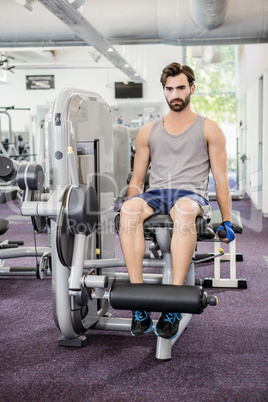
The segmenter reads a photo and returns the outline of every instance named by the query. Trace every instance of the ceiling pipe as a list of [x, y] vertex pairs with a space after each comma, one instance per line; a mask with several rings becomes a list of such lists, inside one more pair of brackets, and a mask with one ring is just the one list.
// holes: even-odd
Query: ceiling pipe
[[107, 39], [106, 40], [100, 32], [96, 29], [66, 0], [39, 0], [40, 3], [75, 32], [82, 39], [89, 45], [93, 47], [104, 56], [116, 67], [122, 71], [129, 79], [129, 80], [137, 83], [141, 83], [145, 82], [138, 72], [135, 71], [129, 64], [116, 50]]
[[[49, 12], [41, 4], [44, 0], [34, 1], [34, 12], [27, 13], [13, 1], [7, 0], [0, 0], [0, 48], [10, 48], [32, 46], [49, 47], [72, 46], [84, 46], [88, 44], [77, 33], [80, 28], [86, 21], [104, 39], [111, 45], [164, 44], [179, 46], [194, 46], [263, 43], [268, 43], [268, 0], [254, 0], [254, 8], [251, 0], [164, 0], [137, 0], [133, 1], [119, 0], [86, 0], [78, 11], [80, 16], [72, 26], [60, 22], [55, 15], [60, 12], [57, 0], [47, 0], [52, 7], [54, 3], [55, 12]], [[77, 12], [73, 5], [81, 4], [82, 0], [75, 0], [70, 3], [66, 0], [60, 0], [65, 6]], [[8, 2], [11, 11], [4, 19], [4, 12]], [[24, 23], [19, 25], [12, 16], [16, 15], [17, 20]], [[196, 24], [202, 24], [204, 30]], [[94, 35], [90, 38], [94, 41]], [[216, 28], [216, 24], [221, 24]]]
[[189, 4], [190, 12], [191, 17], [194, 23], [200, 28], [206, 30], [211, 30], [216, 28], [223, 24], [226, 17], [228, 6], [229, 0], [190, 0]]
[[254, 8], [251, 0], [137, 0], [133, 2], [122, 0], [87, 0], [83, 7], [82, 13], [92, 24], [97, 29], [113, 44], [119, 45], [138, 44], [151, 44], [160, 43], [172, 45], [187, 46], [250, 43], [268, 43], [268, 0], [254, 0]]

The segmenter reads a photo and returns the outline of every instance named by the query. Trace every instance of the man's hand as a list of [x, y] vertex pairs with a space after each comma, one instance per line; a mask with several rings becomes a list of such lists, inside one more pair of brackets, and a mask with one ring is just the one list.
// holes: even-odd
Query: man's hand
[[235, 235], [232, 224], [230, 221], [224, 221], [226, 222], [222, 222], [220, 226], [216, 229], [216, 234], [220, 239], [221, 241], [225, 243], [229, 243], [233, 241], [235, 239]]

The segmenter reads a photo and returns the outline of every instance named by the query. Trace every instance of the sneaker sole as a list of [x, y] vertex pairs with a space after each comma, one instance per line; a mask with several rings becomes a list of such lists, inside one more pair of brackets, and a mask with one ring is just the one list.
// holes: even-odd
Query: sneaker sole
[[156, 335], [163, 339], [170, 340], [174, 339], [179, 333], [179, 327], [178, 330], [175, 334], [176, 335], [171, 336], [173, 337], [165, 338], [158, 334], [156, 327], [156, 325], [154, 331]]

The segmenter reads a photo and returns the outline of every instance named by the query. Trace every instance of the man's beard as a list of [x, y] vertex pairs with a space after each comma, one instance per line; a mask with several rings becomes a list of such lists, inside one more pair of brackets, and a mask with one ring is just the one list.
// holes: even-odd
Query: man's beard
[[[184, 100], [180, 98], [173, 99], [173, 100], [169, 102], [167, 99], [166, 99], [169, 106], [171, 110], [176, 111], [174, 112], [179, 112], [183, 110], [189, 105], [191, 96], [190, 93]], [[182, 103], [177, 103], [173, 104], [174, 101], [179, 101]]]

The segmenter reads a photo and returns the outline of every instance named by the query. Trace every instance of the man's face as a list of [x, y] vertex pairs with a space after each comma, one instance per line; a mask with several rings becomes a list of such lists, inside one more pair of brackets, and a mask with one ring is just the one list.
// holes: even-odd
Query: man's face
[[176, 111], [174, 112], [179, 112], [185, 109], [189, 105], [191, 96], [194, 92], [195, 87], [193, 84], [190, 88], [187, 78], [185, 74], [181, 73], [180, 75], [173, 77], [168, 77], [164, 88], [164, 92], [166, 100], [171, 110]]

